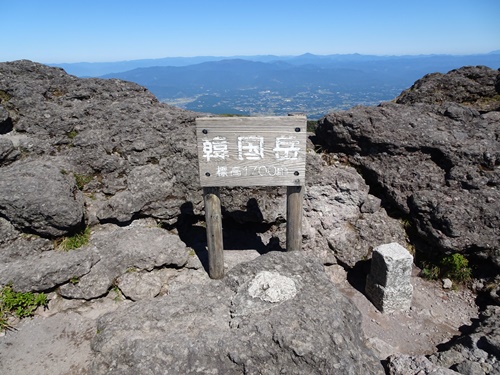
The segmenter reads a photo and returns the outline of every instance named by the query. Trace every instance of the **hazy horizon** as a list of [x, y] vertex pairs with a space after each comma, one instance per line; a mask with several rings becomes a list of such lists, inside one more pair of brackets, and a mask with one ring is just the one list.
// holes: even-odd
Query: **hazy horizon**
[[307, 55], [313, 55], [318, 57], [339, 56], [348, 56], [352, 55], [382, 57], [397, 57], [442, 56], [466, 56], [477, 55], [500, 54], [500, 49], [479, 53], [448, 54], [444, 53], [414, 54], [373, 54], [351, 53], [339, 54], [335, 53], [329, 54], [315, 54], [308, 52], [292, 55], [262, 54], [246, 55], [204, 55], [182, 56], [167, 56], [148, 58], [143, 58], [124, 60], [96, 61], [82, 61], [68, 62], [64, 61], [56, 62], [40, 62], [40, 63], [53, 65], [62, 64], [83, 64], [87, 63], [91, 64], [110, 63], [130, 62], [134, 61], [149, 60], [177, 59], [206, 58], [215, 58], [213, 59], [222, 58], [220, 59], [237, 58], [242, 59], [256, 57], [267, 57], [265, 56], [280, 58], [284, 58], [297, 57]]
[[289, 0], [285, 2], [256, 0], [251, 2], [189, 0], [182, 2], [169, 2], [120, 0], [73, 2], [58, 0], [24, 0], [12, 1], [0, 0], [4, 29], [9, 31], [8, 37], [3, 38], [0, 61], [27, 59], [48, 64], [86, 62], [113, 62], [174, 57], [216, 56], [221, 57], [266, 55], [297, 56], [307, 53], [318, 55], [347, 54], [394, 56], [441, 54], [456, 55], [486, 54], [500, 49], [500, 0], [423, 0], [419, 2], [403, 2], [362, 0], [353, 2], [319, 0], [315, 1]]

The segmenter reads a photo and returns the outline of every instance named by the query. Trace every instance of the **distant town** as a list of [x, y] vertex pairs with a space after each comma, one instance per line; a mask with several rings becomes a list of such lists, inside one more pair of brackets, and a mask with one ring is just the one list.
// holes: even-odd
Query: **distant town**
[[239, 90], [235, 92], [208, 92], [199, 94], [192, 97], [176, 98], [162, 98], [163, 102], [189, 110], [217, 114], [230, 114], [256, 116], [267, 115], [286, 115], [290, 113], [305, 113], [309, 120], [316, 120], [333, 111], [348, 109], [356, 105], [377, 105], [381, 102], [391, 100], [397, 96], [406, 87], [393, 87], [380, 91], [369, 91], [341, 92], [318, 88], [312, 90], [293, 93], [286, 93], [278, 91], [266, 90], [261, 91], [255, 90]]
[[333, 111], [348, 109], [356, 105], [377, 105], [382, 102], [392, 100], [426, 74], [443, 73], [468, 65], [484, 65], [494, 69], [500, 68], [500, 51], [494, 51], [488, 54], [467, 55], [372, 56], [355, 54], [347, 55], [318, 55], [306, 54], [298, 56], [255, 56], [172, 58], [103, 63], [86, 63], [56, 64], [72, 74], [82, 77], [116, 78], [135, 82], [149, 89], [160, 101], [186, 109], [203, 113], [245, 115], [285, 115], [289, 113], [303, 113], [311, 120], [316, 120]]

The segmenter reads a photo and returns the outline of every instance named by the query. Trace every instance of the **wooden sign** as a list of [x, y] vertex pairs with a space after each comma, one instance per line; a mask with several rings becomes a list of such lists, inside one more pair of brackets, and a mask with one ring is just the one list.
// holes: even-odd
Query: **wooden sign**
[[202, 187], [233, 186], [305, 186], [306, 134], [306, 116], [282, 116], [280, 117], [209, 117], [196, 119], [196, 126], [200, 181]]
[[306, 116], [287, 116], [285, 117], [222, 117], [198, 118], [196, 122], [197, 144], [199, 160], [200, 183], [204, 189], [205, 215], [206, 220], [209, 276], [214, 279], [223, 278], [224, 274], [222, 219], [219, 186], [287, 186], [287, 240], [286, 247], [287, 251], [300, 250], [302, 238], [301, 228], [302, 216], [302, 206], [305, 181], [306, 151]]

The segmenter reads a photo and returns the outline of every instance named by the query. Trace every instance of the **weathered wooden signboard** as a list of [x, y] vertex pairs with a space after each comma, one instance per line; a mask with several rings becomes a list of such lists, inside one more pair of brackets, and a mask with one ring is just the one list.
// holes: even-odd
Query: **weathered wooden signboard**
[[219, 187], [252, 186], [287, 186], [287, 241], [286, 246], [288, 251], [300, 249], [302, 237], [301, 230], [303, 196], [305, 181], [306, 149], [306, 116], [287, 116], [285, 117], [209, 117], [196, 119], [196, 126], [200, 181], [201, 185], [204, 189], [205, 213], [207, 228], [207, 239], [210, 277], [216, 279], [222, 278], [224, 274], [222, 227]]
[[306, 131], [306, 118], [302, 116], [286, 116], [284, 117], [245, 117], [201, 118], [197, 119], [197, 137], [201, 186], [303, 186], [305, 182]]

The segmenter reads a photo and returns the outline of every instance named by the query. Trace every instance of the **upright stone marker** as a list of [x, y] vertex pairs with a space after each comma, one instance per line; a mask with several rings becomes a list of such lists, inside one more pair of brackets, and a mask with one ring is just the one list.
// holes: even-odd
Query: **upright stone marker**
[[413, 261], [412, 255], [402, 246], [397, 243], [390, 243], [376, 247], [373, 251], [372, 255], [371, 270], [366, 281], [366, 293], [376, 308], [383, 312], [392, 312], [398, 310], [408, 310], [411, 304], [413, 289], [411, 282], [411, 272]]
[[207, 239], [209, 255], [209, 273], [211, 278], [223, 278], [222, 228], [218, 187], [253, 186], [287, 186], [287, 250], [300, 250], [302, 236], [301, 231], [303, 188], [305, 184], [306, 146], [306, 116], [283, 116], [281, 117], [217, 117], [197, 118], [196, 123], [197, 142], [200, 178], [200, 184], [204, 189], [207, 230]]

